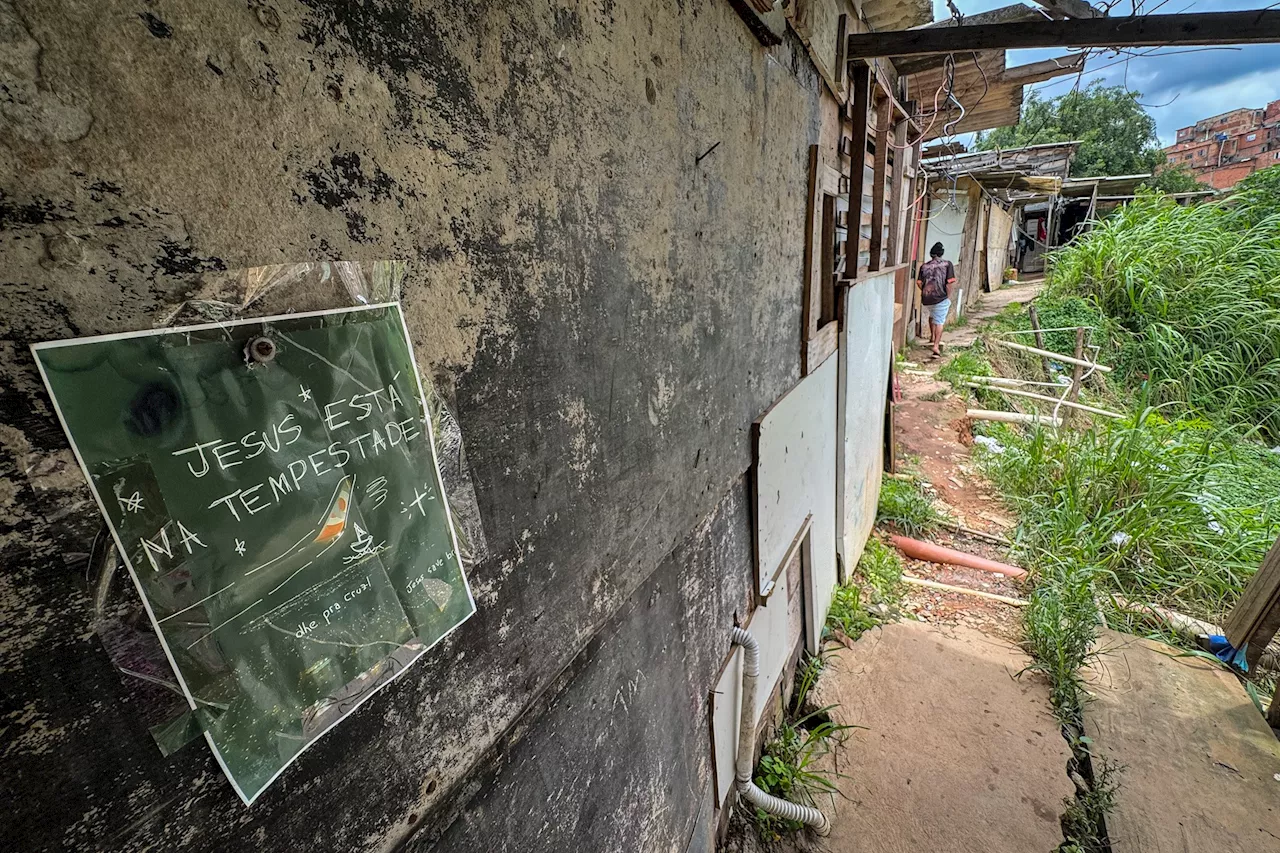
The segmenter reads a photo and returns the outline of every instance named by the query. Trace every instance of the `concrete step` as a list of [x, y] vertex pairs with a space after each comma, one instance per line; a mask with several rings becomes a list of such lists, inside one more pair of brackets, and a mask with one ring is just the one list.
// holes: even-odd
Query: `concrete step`
[[1280, 744], [1236, 677], [1218, 666], [1164, 644], [1105, 630], [1100, 639], [1101, 656], [1086, 673], [1091, 699], [1084, 711], [1086, 733], [1093, 739], [1095, 753], [1121, 764], [1116, 806], [1107, 823], [1113, 853], [1257, 853], [1280, 850]]
[[832, 853], [951, 851], [958, 853], [1023, 853], [1054, 850], [1063, 840], [1059, 822], [1064, 799], [1074, 793], [1066, 769], [1070, 752], [1050, 711], [1049, 688], [1039, 676], [1019, 673], [1030, 661], [1016, 646], [977, 631], [905, 622], [866, 632], [851, 648], [833, 654], [814, 691], [817, 705], [838, 704], [831, 717], [839, 723], [859, 726], [836, 756], [841, 796], [835, 799], [832, 834], [823, 846]]

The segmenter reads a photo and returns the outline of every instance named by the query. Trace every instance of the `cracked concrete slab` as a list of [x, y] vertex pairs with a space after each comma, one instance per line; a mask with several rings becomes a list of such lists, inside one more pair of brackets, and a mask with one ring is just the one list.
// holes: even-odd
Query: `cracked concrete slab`
[[1074, 792], [1066, 772], [1069, 750], [1051, 713], [1048, 685], [1034, 673], [1019, 674], [1031, 661], [1013, 644], [971, 629], [903, 622], [867, 632], [850, 649], [834, 652], [813, 694], [817, 705], [839, 704], [830, 715], [839, 723], [859, 726], [836, 756], [840, 780], [827, 848], [834, 853], [892, 853], [927, 850], [1021, 853], [1052, 850], [1063, 841], [1059, 822], [1063, 799]]
[[1088, 688], [1093, 697], [1084, 714], [1086, 733], [1093, 738], [1096, 753], [1122, 764], [1116, 808], [1106, 820], [1113, 853], [1181, 853], [1185, 851], [1214, 851], [1218, 853], [1251, 853], [1280, 850], [1280, 744], [1236, 678], [1218, 666], [1161, 643], [1106, 630], [1100, 634], [1101, 657], [1088, 670]]

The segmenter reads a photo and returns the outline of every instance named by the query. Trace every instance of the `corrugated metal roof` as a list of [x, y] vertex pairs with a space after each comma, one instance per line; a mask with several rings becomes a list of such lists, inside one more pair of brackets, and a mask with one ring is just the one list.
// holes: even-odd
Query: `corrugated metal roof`
[[1062, 195], [1076, 197], [1093, 195], [1095, 185], [1099, 195], [1129, 195], [1135, 192], [1137, 187], [1152, 178], [1151, 173], [1119, 176], [1104, 176], [1072, 179], [1064, 183], [1062, 189]]
[[909, 29], [933, 21], [933, 10], [931, 0], [864, 0], [862, 7], [863, 17], [873, 31], [885, 31]]
[[[1006, 149], [979, 150], [936, 158], [938, 162], [945, 162], [951, 171], [959, 171], [997, 167], [1026, 169], [1035, 174], [1057, 173], [1065, 178], [1070, 159], [1081, 143], [1080, 141], [1063, 141]], [[922, 165], [928, 168], [932, 160], [925, 160]]]
[[985, 189], [1007, 200], [1016, 192], [1058, 192], [1068, 174], [1072, 157], [1080, 143], [1075, 141], [1035, 145], [1014, 149], [969, 152], [963, 155], [945, 156], [923, 161], [921, 165], [933, 178], [945, 182], [967, 177], [979, 183]]

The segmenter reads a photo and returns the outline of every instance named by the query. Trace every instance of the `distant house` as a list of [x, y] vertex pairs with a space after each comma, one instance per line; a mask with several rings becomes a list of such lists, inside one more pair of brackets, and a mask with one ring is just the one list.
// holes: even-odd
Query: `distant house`
[[1227, 189], [1254, 172], [1280, 163], [1280, 100], [1275, 100], [1260, 109], [1241, 108], [1207, 118], [1177, 131], [1175, 143], [1164, 149], [1167, 165], [1186, 167], [1201, 181], [1216, 189]]

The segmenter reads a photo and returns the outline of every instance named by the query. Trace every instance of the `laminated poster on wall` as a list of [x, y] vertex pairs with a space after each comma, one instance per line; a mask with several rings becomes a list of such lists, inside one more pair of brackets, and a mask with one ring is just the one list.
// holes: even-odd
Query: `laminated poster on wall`
[[432, 425], [400, 308], [391, 304], [37, 344], [32, 349], [64, 426], [196, 720], [237, 793], [249, 804], [310, 744], [475, 612], [437, 465]]

